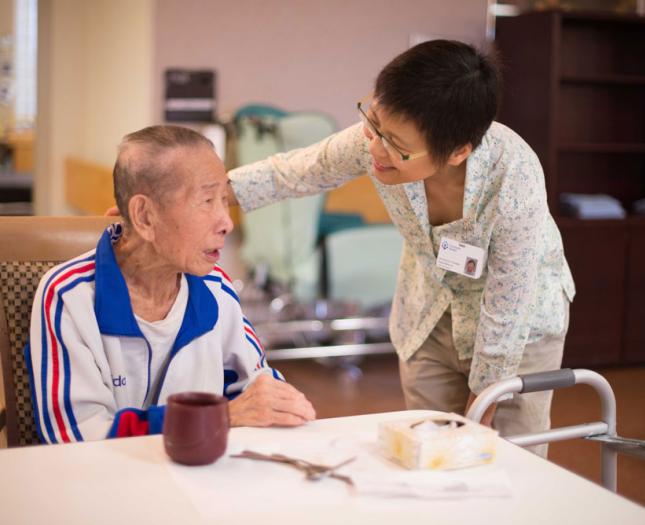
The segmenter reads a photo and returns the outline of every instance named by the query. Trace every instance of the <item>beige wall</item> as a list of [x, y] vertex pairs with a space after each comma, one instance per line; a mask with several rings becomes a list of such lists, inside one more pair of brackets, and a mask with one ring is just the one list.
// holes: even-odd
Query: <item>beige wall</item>
[[13, 8], [14, 0], [0, 0], [0, 35], [12, 34], [13, 32], [14, 15]]
[[327, 0], [323, 2], [303, 0], [160, 0], [157, 5], [154, 28], [155, 34], [154, 119], [162, 119], [163, 72], [166, 67], [213, 68], [218, 71], [219, 104], [222, 112], [230, 112], [241, 105], [255, 101], [272, 103], [290, 110], [318, 109], [328, 112], [343, 126], [355, 122], [355, 101], [369, 92], [378, 71], [390, 59], [407, 48], [410, 34], [417, 33], [463, 39], [480, 45], [485, 39], [486, 0]]
[[152, 46], [153, 0], [41, 0], [39, 4], [39, 58], [37, 152], [35, 199], [36, 211], [40, 214], [64, 214], [71, 212], [64, 203], [63, 167], [65, 158], [71, 156], [108, 165], [113, 163], [118, 142], [125, 133], [149, 125], [152, 120]]
[[117, 145], [125, 134], [150, 124], [152, 119], [152, 99], [151, 95], [153, 50], [152, 46], [153, 0], [85, 0], [85, 44], [86, 48], [84, 85], [85, 107], [83, 156], [90, 160], [106, 164], [113, 164]]
[[355, 121], [355, 101], [370, 90], [377, 72], [388, 60], [408, 47], [411, 34], [463, 39], [479, 45], [485, 40], [486, 0], [329, 0], [322, 2], [299, 0], [40, 0], [37, 162], [35, 181], [35, 203], [37, 214], [64, 214], [72, 212], [64, 203], [63, 168], [65, 159], [70, 156], [109, 166], [114, 160], [115, 148], [123, 134], [162, 120], [163, 70], [168, 67], [215, 68], [218, 72], [220, 113], [228, 113], [248, 102], [272, 103], [290, 110], [318, 109], [330, 113], [342, 127]]
[[36, 130], [36, 166], [34, 176], [34, 205], [37, 214], [65, 215], [67, 211], [63, 201], [63, 160], [67, 153], [82, 150], [83, 77], [82, 72], [83, 56], [83, 11], [75, 0], [41, 0], [39, 4], [38, 83]]
[[[14, 0], [0, 0], [0, 39], [13, 34], [14, 16]], [[5, 132], [7, 126], [11, 125], [13, 118], [13, 113], [11, 105], [0, 105], [0, 136]], [[6, 49], [3, 54], [5, 56], [12, 53], [10, 49]]]

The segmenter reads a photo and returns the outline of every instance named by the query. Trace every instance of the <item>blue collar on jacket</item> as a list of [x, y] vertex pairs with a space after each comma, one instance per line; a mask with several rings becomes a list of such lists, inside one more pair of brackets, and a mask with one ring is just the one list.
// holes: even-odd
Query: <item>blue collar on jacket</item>
[[[96, 252], [95, 290], [95, 313], [100, 331], [104, 335], [139, 337], [144, 337], [134, 316], [126, 282], [116, 261], [112, 244], [121, 236], [121, 225], [116, 224], [108, 227], [102, 235], [97, 245]], [[218, 319], [218, 304], [202, 278], [186, 274], [189, 295], [183, 321], [172, 349], [173, 354], [194, 339], [213, 329]]]

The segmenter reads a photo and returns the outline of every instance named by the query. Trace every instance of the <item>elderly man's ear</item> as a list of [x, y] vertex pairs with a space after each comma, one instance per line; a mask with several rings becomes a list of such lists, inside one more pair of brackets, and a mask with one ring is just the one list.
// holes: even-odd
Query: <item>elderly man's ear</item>
[[137, 194], [130, 198], [128, 205], [128, 209], [130, 218], [130, 222], [134, 230], [146, 241], [151, 242], [155, 240], [155, 229], [154, 227], [157, 223], [157, 219], [158, 211], [152, 200], [147, 195]]

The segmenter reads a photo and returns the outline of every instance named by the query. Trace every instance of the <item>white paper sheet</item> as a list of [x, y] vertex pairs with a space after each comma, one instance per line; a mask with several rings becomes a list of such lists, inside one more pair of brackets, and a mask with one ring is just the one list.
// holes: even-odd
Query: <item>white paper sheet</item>
[[[423, 471], [408, 471], [380, 455], [374, 432], [335, 437], [300, 431], [292, 439], [276, 441], [268, 440], [260, 444], [255, 440], [246, 443], [243, 438], [229, 443], [226, 455], [212, 465], [200, 467], [186, 467], [168, 462], [168, 468], [179, 490], [184, 493], [198, 511], [206, 517], [213, 518], [232, 512], [237, 508], [256, 509], [259, 517], [271, 511], [311, 512], [349, 498], [371, 500], [375, 497], [402, 497], [420, 499], [462, 499], [474, 497], [508, 497], [512, 494], [506, 473], [493, 465], [449, 472]], [[230, 458], [231, 454], [239, 453], [246, 449], [265, 454], [278, 453], [320, 464], [333, 465], [351, 457], [356, 458], [352, 463], [338, 470], [338, 474], [350, 475], [355, 484], [353, 488], [331, 477], [309, 482], [302, 473], [290, 465], [246, 459]]]

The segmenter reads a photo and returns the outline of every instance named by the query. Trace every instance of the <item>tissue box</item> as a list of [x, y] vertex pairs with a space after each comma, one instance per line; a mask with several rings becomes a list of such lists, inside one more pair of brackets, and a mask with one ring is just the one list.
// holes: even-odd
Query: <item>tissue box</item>
[[429, 469], [436, 470], [455, 469], [491, 463], [495, 460], [497, 431], [473, 422], [457, 414], [437, 412], [424, 417], [379, 423], [379, 443], [384, 454], [409, 469]]

